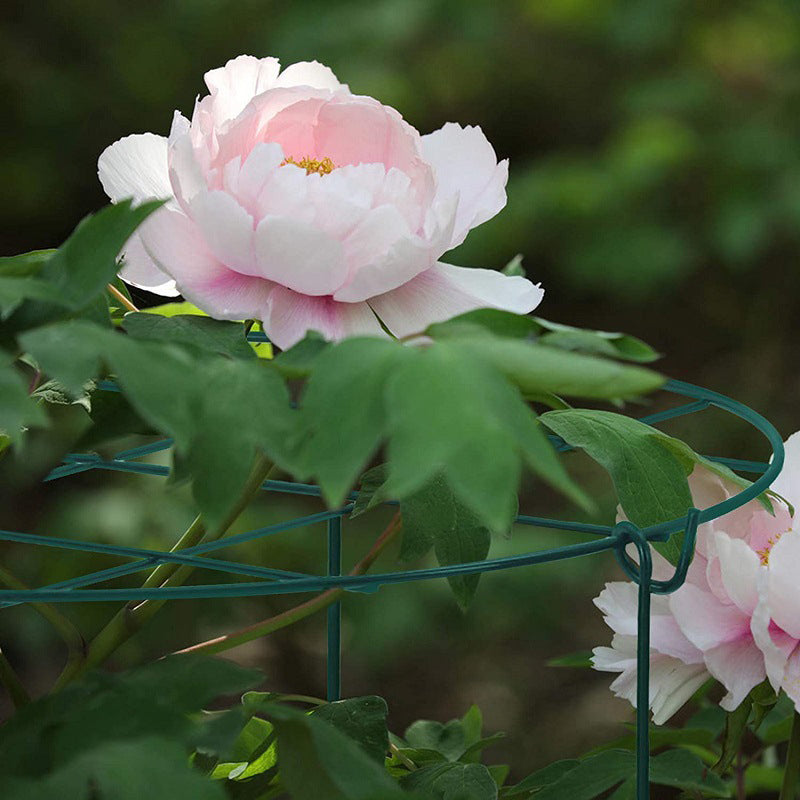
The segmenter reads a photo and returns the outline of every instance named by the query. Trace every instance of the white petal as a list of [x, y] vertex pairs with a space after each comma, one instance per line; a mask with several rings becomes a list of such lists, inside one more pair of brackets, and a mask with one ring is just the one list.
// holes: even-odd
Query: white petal
[[189, 121], [176, 111], [174, 115], [168, 143], [168, 154], [169, 178], [175, 197], [184, 209], [188, 210], [188, 205], [196, 194], [207, 189], [206, 183], [200, 166], [195, 156], [191, 135]]
[[251, 213], [255, 213], [257, 199], [272, 174], [284, 160], [284, 153], [279, 144], [266, 142], [256, 145], [247, 157], [238, 174], [236, 193], [237, 198]]
[[716, 550], [720, 565], [721, 578], [725, 591], [732, 602], [743, 612], [748, 615], [752, 614], [758, 600], [757, 583], [760, 566], [759, 556], [741, 539], [732, 539], [724, 533], [718, 531], [715, 535]]
[[796, 509], [797, 513], [800, 513], [800, 432], [796, 432], [790, 436], [784, 444], [785, 456], [784, 466], [776, 479], [769, 488], [774, 491], [790, 502]]
[[140, 229], [143, 244], [150, 256], [161, 270], [173, 277], [185, 298], [217, 319], [264, 319], [268, 312], [267, 302], [273, 283], [262, 279], [245, 276], [226, 268], [211, 253], [195, 223], [178, 210], [162, 209], [148, 219]]
[[105, 149], [98, 159], [98, 175], [105, 192], [114, 203], [131, 196], [137, 204], [150, 200], [171, 198], [173, 194], [169, 178], [167, 158], [167, 138], [150, 133], [126, 136]]
[[243, 55], [228, 61], [225, 66], [207, 72], [204, 77], [209, 90], [214, 98], [213, 113], [216, 123], [221, 124], [236, 117], [255, 96], [274, 86], [280, 67], [279, 60], [271, 57], [260, 59], [247, 55]]
[[221, 191], [202, 191], [196, 195], [190, 204], [191, 214], [212, 253], [221, 263], [246, 275], [261, 277], [256, 262], [254, 251], [254, 220], [228, 193]]
[[677, 659], [662, 656], [651, 666], [650, 683], [650, 705], [653, 712], [653, 724], [661, 725], [668, 721], [691, 697], [710, 676], [703, 665], [685, 665]]
[[304, 86], [320, 89], [336, 90], [343, 87], [336, 77], [332, 70], [316, 61], [298, 62], [285, 68], [275, 80], [274, 86], [279, 87]]
[[439, 262], [397, 289], [370, 299], [370, 305], [387, 327], [398, 337], [421, 332], [429, 325], [478, 308], [497, 308], [521, 314], [528, 313], [540, 303], [545, 290], [520, 276], [507, 276], [493, 270], [457, 267]]
[[342, 246], [340, 242], [308, 225], [289, 218], [269, 216], [261, 221], [256, 229], [255, 242], [256, 257], [261, 274], [297, 292], [317, 296], [332, 294], [345, 281], [347, 269]]
[[506, 204], [505, 188], [508, 176], [508, 163], [506, 159], [499, 164], [494, 150], [479, 127], [468, 126], [464, 128], [454, 123], [446, 123], [441, 129], [422, 137], [422, 155], [433, 167], [437, 185], [437, 199], [443, 200], [458, 194], [459, 200], [456, 223], [451, 244], [452, 248], [461, 243], [469, 230], [495, 216]]
[[160, 269], [150, 257], [143, 245], [139, 233], [134, 233], [126, 243], [122, 251], [123, 259], [123, 266], [119, 273], [120, 279], [134, 286], [160, 295], [173, 297], [179, 295], [174, 280]]
[[282, 286], [276, 286], [270, 297], [270, 317], [265, 322], [266, 330], [271, 340], [282, 349], [287, 349], [303, 338], [308, 331], [317, 331], [330, 341], [358, 335], [387, 336], [366, 303], [338, 303], [329, 297], [314, 297], [294, 292]]

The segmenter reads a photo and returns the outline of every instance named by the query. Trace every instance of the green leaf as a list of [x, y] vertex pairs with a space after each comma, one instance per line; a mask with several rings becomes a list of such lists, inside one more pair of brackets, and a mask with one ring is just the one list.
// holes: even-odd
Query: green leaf
[[752, 707], [752, 698], [748, 695], [736, 709], [726, 714], [726, 723], [722, 740], [722, 750], [714, 769], [718, 774], [724, 773], [734, 761], [739, 753]]
[[351, 338], [331, 347], [319, 354], [302, 400], [302, 426], [307, 435], [302, 445], [302, 464], [305, 472], [316, 478], [329, 505], [339, 506], [378, 447], [385, 433], [386, 425], [385, 383], [397, 366], [411, 354], [399, 343], [376, 338]]
[[494, 334], [502, 337], [525, 338], [531, 335], [536, 329], [536, 325], [531, 317], [516, 314], [496, 309], [477, 309], [454, 317], [446, 321], [432, 324], [426, 329], [425, 334], [436, 339], [445, 339], [486, 334]]
[[312, 714], [328, 722], [357, 743], [368, 756], [382, 765], [389, 747], [389, 740], [386, 719], [388, 708], [384, 699], [377, 696], [366, 696], [337, 701], [320, 706], [313, 710]]
[[0, 276], [10, 278], [29, 277], [38, 275], [46, 262], [56, 251], [55, 249], [44, 249], [42, 250], [37, 250], [17, 255], [0, 257]]
[[[491, 539], [490, 531], [473, 511], [465, 506], [454, 493], [446, 479], [441, 476], [437, 476], [421, 489], [401, 501], [403, 531], [400, 558], [406, 561], [421, 557], [433, 546], [438, 562], [443, 566], [467, 562], [484, 560], [488, 555]], [[476, 574], [449, 576], [448, 581], [461, 608], [468, 607], [476, 591], [480, 576]]]
[[472, 764], [450, 763], [452, 764], [435, 765], [421, 768], [401, 778], [401, 785], [407, 790], [426, 792], [428, 796], [437, 800], [496, 800], [498, 793], [497, 785], [486, 767], [479, 764]]
[[62, 296], [59, 288], [48, 282], [28, 277], [7, 277], [0, 274], [0, 320], [5, 320], [27, 299], [44, 301], [61, 305]]
[[130, 236], [146, 217], [162, 205], [162, 201], [147, 202], [134, 207], [130, 200], [107, 206], [95, 214], [85, 217], [64, 244], [46, 261], [40, 275], [55, 285], [61, 293], [61, 303], [75, 309], [85, 306], [88, 299], [100, 294], [117, 273], [117, 255]]
[[[535, 796], [537, 800], [562, 800], [566, 798], [573, 800], [593, 800], [598, 794], [612, 788], [632, 774], [635, 768], [635, 760], [634, 755], [626, 751], [611, 750], [582, 760], [570, 769], [565, 769], [567, 762], [558, 762], [561, 766], [553, 770], [553, 774], [561, 773], [557, 780], [544, 784]], [[535, 788], [534, 775], [542, 776], [540, 771], [514, 787], [518, 789], [525, 784], [525, 788]]]
[[246, 341], [244, 327], [241, 323], [219, 321], [206, 316], [182, 315], [167, 317], [146, 313], [127, 313], [123, 320], [123, 328], [133, 337], [140, 340], [161, 341], [184, 345], [203, 351], [240, 359], [251, 359], [255, 357], [255, 353]]
[[46, 426], [48, 422], [47, 416], [39, 404], [29, 397], [28, 390], [22, 377], [11, 365], [4, 365], [0, 360], [0, 432], [5, 433], [13, 444], [19, 443], [23, 430], [33, 426]]
[[766, 715], [756, 730], [758, 737], [767, 745], [777, 744], [787, 741], [790, 737], [795, 708], [793, 703], [785, 694], [781, 692], [775, 705]]
[[278, 751], [281, 779], [293, 800], [378, 800], [402, 800], [405, 796], [387, 772], [362, 750], [360, 746], [333, 726], [314, 715], [307, 715], [284, 706], [273, 705], [267, 713], [278, 733]]
[[[683, 516], [694, 503], [688, 485], [686, 464], [663, 440], [671, 438], [649, 426], [631, 418], [605, 411], [587, 410], [550, 411], [540, 418], [542, 422], [571, 445], [582, 449], [608, 471], [613, 481], [621, 506], [631, 522], [641, 528]], [[678, 563], [683, 533], [672, 535], [665, 543], [654, 542], [654, 546], [673, 564]]]

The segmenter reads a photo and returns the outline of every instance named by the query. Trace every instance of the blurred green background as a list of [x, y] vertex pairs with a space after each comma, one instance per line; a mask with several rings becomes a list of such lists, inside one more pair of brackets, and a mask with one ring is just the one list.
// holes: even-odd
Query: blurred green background
[[[500, 267], [520, 252], [529, 276], [547, 288], [540, 315], [573, 325], [634, 333], [664, 353], [663, 372], [737, 397], [768, 416], [785, 436], [800, 427], [800, 139], [800, 11], [795, 3], [671, 0], [380, 0], [344, 2], [237, 0], [39, 0], [5, 5], [0, 30], [5, 121], [0, 131], [2, 254], [60, 244], [82, 216], [106, 202], [95, 173], [101, 149], [125, 134], [146, 131], [167, 134], [173, 109], [189, 114], [206, 71], [241, 53], [327, 63], [351, 88], [397, 108], [423, 134], [451, 121], [481, 125], [500, 157], [511, 158], [507, 208], [445, 259], [461, 265]], [[374, 597], [354, 595], [346, 601], [345, 693], [379, 692], [389, 699], [395, 730], [419, 716], [447, 719], [481, 703], [490, 730], [505, 729], [512, 736], [496, 750], [518, 777], [553, 758], [572, 756], [618, 731], [631, 709], [610, 697], [607, 675], [544, 666], [553, 656], [606, 643], [610, 636], [590, 602], [605, 580], [620, 575], [609, 560], [598, 559], [483, 577], [475, 607], [462, 616], [441, 584], [385, 589]], [[42, 488], [32, 484], [0, 511], [3, 527], [157, 547], [166, 546], [192, 514], [186, 495], [147, 478], [83, 475]], [[265, 616], [287, 605], [281, 600], [180, 603], [118, 655], [118, 667]], [[274, 688], [320, 694], [325, 689], [321, 618], [235, 652], [236, 657], [264, 667]], [[34, 687], [44, 688], [58, 668], [59, 647], [30, 609], [13, 609], [0, 616], [0, 642]], [[669, 427], [704, 452], [749, 458], [765, 458], [764, 444], [746, 429], [720, 416], [697, 418]], [[324, 530], [311, 528], [229, 555], [301, 570], [324, 561]], [[34, 583], [56, 581], [91, 566], [78, 557], [6, 547], [4, 558]], [[315, 503], [269, 498], [243, 519], [240, 529], [319, 507]], [[347, 557], [356, 559], [384, 520], [382, 510], [347, 527]], [[527, 487], [522, 506], [531, 513], [577, 516], [537, 487]], [[517, 531], [511, 540], [494, 543], [494, 556], [546, 545], [555, 535]], [[614, 506], [607, 482], [579, 461], [575, 473], [596, 490], [608, 519]], [[90, 632], [111, 609], [92, 605], [68, 610]]]

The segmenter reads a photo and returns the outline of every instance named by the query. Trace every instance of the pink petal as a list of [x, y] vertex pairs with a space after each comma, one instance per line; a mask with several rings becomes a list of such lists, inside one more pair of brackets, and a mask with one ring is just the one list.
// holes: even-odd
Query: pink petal
[[469, 230], [495, 216], [506, 204], [505, 188], [508, 176], [508, 161], [504, 160], [498, 164], [495, 152], [479, 127], [468, 126], [464, 128], [454, 123], [446, 123], [441, 129], [422, 137], [423, 156], [433, 166], [437, 187], [437, 199], [445, 199], [457, 194], [459, 198], [458, 208], [451, 248], [463, 242]]
[[190, 204], [191, 215], [213, 255], [223, 264], [243, 274], [258, 277], [262, 277], [257, 266], [254, 249], [254, 220], [236, 201], [230, 194], [222, 191], [202, 191], [193, 198]]
[[156, 265], [145, 249], [138, 233], [134, 233], [128, 240], [123, 249], [123, 265], [118, 276], [127, 283], [159, 295], [172, 297], [180, 295], [174, 281]]
[[753, 688], [764, 680], [766, 675], [764, 656], [747, 631], [748, 635], [708, 650], [705, 654], [705, 663], [711, 675], [721, 682], [729, 692], [719, 704], [727, 711], [731, 711], [738, 707]]
[[669, 597], [669, 605], [680, 628], [689, 641], [703, 652], [724, 643], [737, 639], [749, 631], [750, 618], [733, 605], [724, 605], [713, 595], [690, 584], [685, 584]]
[[303, 338], [308, 331], [317, 331], [330, 340], [337, 340], [350, 336], [361, 335], [386, 336], [367, 303], [337, 303], [330, 297], [313, 297], [295, 292], [282, 286], [276, 286], [270, 297], [270, 317], [265, 323], [268, 336], [281, 349], [287, 349]]
[[105, 149], [98, 159], [98, 176], [105, 192], [114, 203], [131, 196], [137, 204], [150, 200], [172, 198], [173, 194], [169, 178], [167, 159], [167, 138], [150, 133], [126, 136]]
[[258, 266], [262, 275], [300, 293], [317, 296], [332, 294], [346, 280], [347, 268], [341, 243], [335, 239], [308, 225], [289, 218], [267, 216], [258, 224], [255, 236], [255, 249]]
[[769, 606], [772, 618], [783, 630], [796, 639], [800, 639], [800, 555], [800, 532], [788, 531], [782, 535], [769, 552]]
[[457, 267], [440, 262], [398, 288], [370, 299], [371, 307], [394, 335], [402, 337], [421, 332], [429, 325], [478, 308], [497, 308], [521, 314], [528, 313], [538, 305], [545, 293], [540, 287], [519, 276], [510, 277], [493, 270]]
[[147, 252], [159, 268], [173, 277], [183, 296], [216, 319], [262, 319], [266, 316], [268, 297], [273, 284], [263, 279], [244, 276], [225, 267], [211, 253], [195, 223], [178, 210], [162, 209], [150, 217], [139, 230]]
[[273, 86], [278, 76], [280, 65], [278, 59], [270, 57], [261, 59], [246, 55], [242, 55], [227, 62], [224, 66], [205, 73], [205, 82], [214, 99], [214, 118], [217, 125], [238, 116], [252, 99]]

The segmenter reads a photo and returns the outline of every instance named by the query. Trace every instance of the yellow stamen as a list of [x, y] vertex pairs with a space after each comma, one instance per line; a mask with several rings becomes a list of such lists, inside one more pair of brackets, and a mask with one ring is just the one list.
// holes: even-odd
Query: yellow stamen
[[320, 160], [312, 159], [305, 155], [302, 160], [297, 161], [291, 156], [284, 159], [280, 166], [289, 164], [297, 166], [305, 169], [308, 175], [315, 173], [322, 175], [329, 174], [336, 166], [329, 157], [325, 157]]
[[768, 566], [770, 554], [773, 547], [781, 537], [783, 535], [779, 533], [775, 536], [768, 539], [767, 546], [756, 552], [759, 557], [762, 565]]

